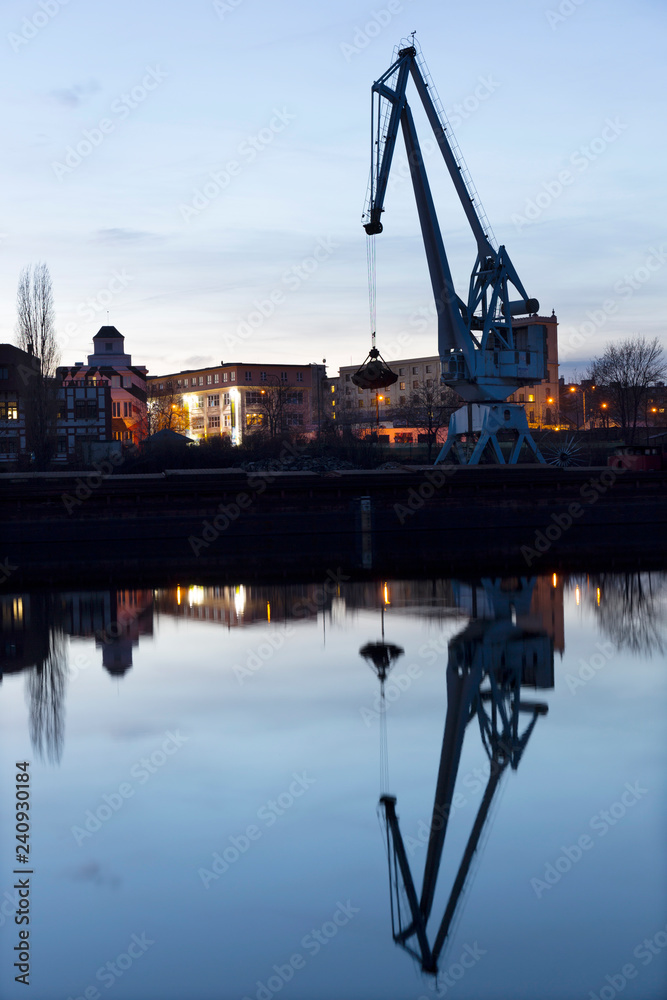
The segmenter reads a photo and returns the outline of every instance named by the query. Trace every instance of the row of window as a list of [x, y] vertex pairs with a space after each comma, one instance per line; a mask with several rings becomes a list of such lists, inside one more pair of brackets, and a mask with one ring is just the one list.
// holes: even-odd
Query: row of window
[[[420, 374], [419, 366], [411, 366], [411, 374], [415, 376]], [[399, 377], [406, 375], [406, 367], [399, 367], [398, 372]], [[428, 374], [432, 374], [433, 370], [433, 366], [429, 364], [425, 366], [425, 372]], [[351, 374], [345, 374], [345, 382], [351, 382]], [[418, 382], [414, 382], [413, 387], [417, 388], [419, 384]], [[405, 388], [404, 383], [401, 388]]]
[[[176, 379], [176, 388], [186, 388], [220, 383], [220, 373], [215, 373], [204, 376], [195, 376]], [[222, 373], [222, 383], [236, 382], [236, 371]], [[252, 370], [245, 370], [244, 374], [245, 382], [250, 383], [254, 381]], [[159, 388], [161, 391], [165, 390], [165, 384], [168, 390], [173, 388], [173, 381], [169, 380], [165, 383], [159, 383]], [[259, 382], [265, 382], [269, 381], [269, 373], [261, 370]], [[288, 372], [283, 371], [279, 374], [281, 383], [288, 383]], [[297, 372], [295, 377], [297, 382], [303, 382], [303, 372]]]

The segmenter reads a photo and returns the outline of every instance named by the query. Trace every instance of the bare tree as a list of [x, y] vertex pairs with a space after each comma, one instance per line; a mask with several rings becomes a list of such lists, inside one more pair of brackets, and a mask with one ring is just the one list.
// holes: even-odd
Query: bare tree
[[276, 383], [268, 384], [257, 392], [258, 400], [254, 405], [262, 417], [262, 425], [268, 432], [270, 437], [275, 437], [284, 432], [285, 416], [291, 409], [289, 398], [295, 391], [293, 387], [289, 387], [285, 384], [279, 383], [276, 379]]
[[48, 268], [44, 263], [24, 268], [20, 275], [17, 292], [17, 346], [36, 359], [34, 367], [27, 370], [24, 375], [26, 386], [26, 430], [29, 449], [34, 453], [36, 465], [41, 468], [47, 466], [54, 451], [57, 404], [57, 385], [55, 379], [60, 354], [55, 334], [52, 284]]
[[589, 376], [595, 384], [606, 391], [612, 404], [613, 415], [619, 422], [625, 437], [629, 437], [628, 444], [633, 442], [639, 417], [651, 387], [667, 377], [667, 360], [657, 337], [652, 340], [642, 336], [635, 336], [616, 343], [609, 343], [601, 357], [594, 359], [589, 369]]
[[62, 755], [64, 743], [64, 700], [67, 672], [67, 643], [62, 633], [54, 629], [50, 633], [48, 653], [42, 662], [37, 664], [28, 674], [27, 692], [30, 706], [30, 736], [32, 745], [40, 757], [58, 763]]
[[173, 381], [166, 381], [166, 390], [159, 390], [158, 383], [150, 382], [147, 388], [147, 422], [146, 433], [150, 435], [163, 430], [171, 430], [178, 433], [187, 434], [189, 430], [189, 410], [184, 406], [182, 394], [174, 389]]
[[438, 432], [448, 424], [452, 413], [461, 406], [461, 399], [452, 389], [440, 385], [434, 380], [427, 380], [414, 389], [408, 399], [396, 409], [395, 416], [406, 422], [407, 426], [413, 426], [425, 436], [428, 452], [428, 462], [431, 463], [433, 447], [437, 440]]

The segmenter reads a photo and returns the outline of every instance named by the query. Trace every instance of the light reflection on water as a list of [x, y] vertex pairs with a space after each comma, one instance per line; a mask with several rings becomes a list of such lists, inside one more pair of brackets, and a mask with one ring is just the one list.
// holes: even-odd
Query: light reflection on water
[[[495, 580], [352, 581], [332, 569], [320, 584], [204, 587], [186, 582], [169, 589], [10, 594], [1, 596], [3, 780], [11, 800], [13, 761], [31, 759], [35, 886], [31, 929], [34, 992], [42, 999], [103, 995], [143, 998], [399, 997], [611, 997], [611, 989], [649, 999], [667, 994], [664, 834], [666, 574], [635, 574]], [[2, 996], [20, 995], [11, 974], [14, 939], [11, 870], [5, 867], [1, 912]], [[4, 829], [3, 857], [13, 857], [15, 844]]]

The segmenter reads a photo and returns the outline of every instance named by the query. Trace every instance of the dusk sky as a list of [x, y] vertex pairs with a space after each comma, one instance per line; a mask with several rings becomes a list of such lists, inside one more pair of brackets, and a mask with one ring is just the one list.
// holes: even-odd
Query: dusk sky
[[[391, 65], [393, 46], [414, 30], [499, 243], [505, 244], [530, 296], [560, 320], [561, 374], [584, 373], [588, 362], [612, 338], [641, 333], [665, 343], [664, 304], [667, 287], [664, 98], [657, 71], [664, 63], [666, 9], [655, 0], [624, 4], [609, 0], [451, 4], [412, 0], [340, 0], [335, 4], [258, 0], [141, 0], [5, 0], [0, 13], [5, 150], [2, 162], [0, 341], [14, 342], [16, 280], [25, 264], [46, 261], [52, 274], [63, 364], [86, 360], [93, 335], [108, 319], [123, 333], [133, 361], [157, 375], [222, 361], [317, 363], [326, 357], [330, 375], [342, 364], [363, 361], [370, 345], [365, 235], [360, 223], [369, 169], [371, 83]], [[426, 265], [410, 183], [400, 179], [401, 150], [377, 246], [378, 345], [387, 359], [435, 354], [437, 341]], [[465, 296], [476, 249], [440, 156], [431, 151], [426, 160], [458, 293]], [[422, 141], [428, 137], [423, 114], [416, 115]]]

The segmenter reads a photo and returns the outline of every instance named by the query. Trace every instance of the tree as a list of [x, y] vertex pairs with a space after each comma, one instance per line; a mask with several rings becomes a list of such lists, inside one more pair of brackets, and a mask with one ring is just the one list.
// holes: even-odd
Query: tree
[[431, 463], [433, 446], [437, 440], [438, 432], [447, 425], [453, 412], [461, 407], [462, 400], [451, 388], [439, 385], [436, 381], [428, 379], [412, 391], [408, 399], [397, 408], [396, 415], [409, 426], [413, 426], [425, 436], [428, 452], [428, 462]]
[[187, 434], [189, 430], [189, 411], [184, 405], [182, 395], [174, 389], [172, 380], [166, 382], [166, 389], [161, 391], [158, 387], [158, 383], [150, 382], [147, 388], [147, 426], [146, 431], [148, 435], [156, 433], [162, 430], [171, 430], [178, 433]]
[[262, 426], [268, 430], [269, 436], [273, 438], [284, 431], [285, 414], [290, 410], [291, 405], [288, 401], [289, 396], [294, 393], [295, 389], [277, 381], [277, 376], [268, 376], [276, 379], [275, 383], [268, 384], [257, 392], [258, 401], [252, 405], [262, 417]]
[[601, 357], [594, 359], [589, 369], [589, 376], [594, 383], [605, 391], [610, 400], [613, 415], [619, 422], [625, 438], [629, 437], [628, 444], [633, 442], [639, 415], [646, 402], [650, 388], [667, 377], [667, 359], [657, 337], [652, 340], [638, 335], [616, 343], [609, 343]]
[[34, 454], [36, 465], [41, 468], [47, 467], [54, 451], [58, 387], [55, 379], [60, 353], [55, 334], [52, 284], [47, 264], [39, 263], [33, 266], [26, 266], [20, 274], [17, 292], [17, 346], [39, 361], [26, 376], [26, 431], [28, 447]]

